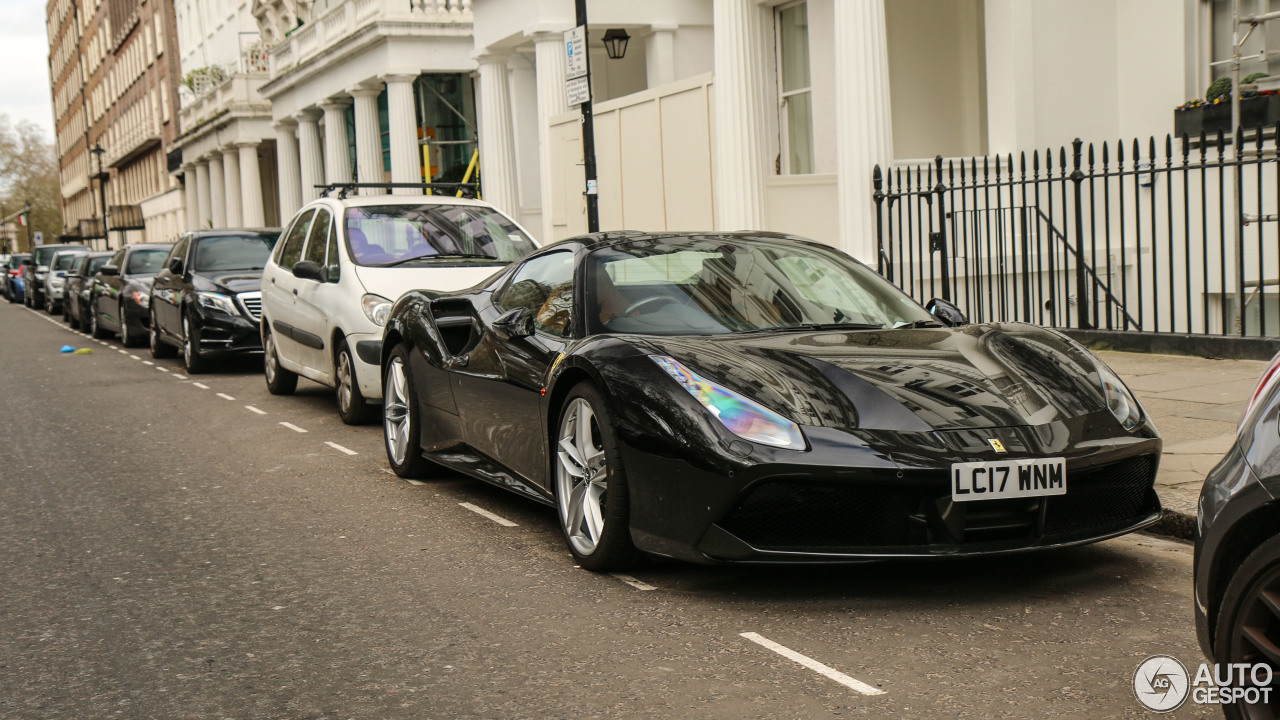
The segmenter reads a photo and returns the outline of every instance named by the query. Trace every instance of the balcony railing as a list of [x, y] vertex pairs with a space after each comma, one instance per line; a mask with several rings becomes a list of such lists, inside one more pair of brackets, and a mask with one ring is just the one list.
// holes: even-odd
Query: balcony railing
[[270, 75], [274, 78], [311, 58], [318, 53], [373, 22], [382, 19], [406, 20], [463, 28], [469, 27], [473, 21], [472, 0], [335, 0], [330, 2], [327, 8], [310, 22], [294, 31], [283, 41], [270, 50]]
[[237, 73], [229, 76], [199, 95], [184, 93], [182, 107], [180, 111], [182, 133], [189, 132], [205, 119], [210, 118], [226, 110], [237, 108], [261, 112], [266, 115], [270, 115], [270, 104], [260, 96], [258, 89], [268, 80], [264, 73]]

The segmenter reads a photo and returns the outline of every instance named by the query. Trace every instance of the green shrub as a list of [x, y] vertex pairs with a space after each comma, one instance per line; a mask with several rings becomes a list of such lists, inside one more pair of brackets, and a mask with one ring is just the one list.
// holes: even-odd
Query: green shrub
[[1255, 82], [1259, 79], [1269, 77], [1268, 73], [1262, 72], [1255, 72], [1244, 77], [1241, 82], [1242, 84], [1251, 84]]
[[1232, 87], [1232, 82], [1230, 77], [1223, 77], [1212, 82], [1210, 86], [1206, 89], [1205, 96], [1206, 102], [1211, 102], [1221, 97], [1226, 97], [1230, 95]]

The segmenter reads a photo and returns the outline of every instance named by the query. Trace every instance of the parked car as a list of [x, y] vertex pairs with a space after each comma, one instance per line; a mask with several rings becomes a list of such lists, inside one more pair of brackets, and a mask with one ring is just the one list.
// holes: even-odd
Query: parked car
[[476, 200], [429, 196], [366, 196], [342, 199], [324, 197], [307, 205], [294, 216], [263, 273], [263, 339], [266, 382], [272, 394], [291, 394], [300, 375], [336, 389], [339, 414], [347, 424], [363, 424], [376, 414], [369, 404], [382, 401], [382, 388], [379, 364], [383, 327], [393, 301], [406, 291], [422, 288], [444, 292], [469, 287], [537, 248], [525, 230], [490, 205]]
[[155, 280], [152, 293], [150, 343], [152, 355], [157, 358], [172, 357], [181, 348], [184, 364], [189, 373], [205, 372], [216, 357], [262, 352], [259, 327], [261, 299], [260, 286], [262, 269], [279, 236], [278, 229], [236, 229], [232, 230], [211, 230], [187, 233], [173, 246]]
[[22, 293], [18, 286], [21, 284], [22, 262], [30, 258], [30, 254], [12, 254], [3, 266], [0, 266], [0, 282], [4, 282], [1, 289], [5, 297], [10, 303], [22, 302]]
[[17, 268], [7, 272], [5, 279], [7, 297], [10, 303], [25, 303], [25, 282], [24, 278], [28, 272], [28, 266], [35, 262], [29, 257], [25, 257], [20, 260]]
[[404, 478], [423, 473], [433, 461], [556, 507], [566, 543], [580, 565], [598, 571], [625, 568], [642, 552], [696, 562], [829, 562], [1028, 551], [1093, 542], [1137, 530], [1158, 520], [1161, 507], [1153, 486], [1162, 445], [1158, 432], [1122, 381], [1103, 362], [1058, 331], [1017, 323], [969, 325], [958, 308], [937, 300], [932, 315], [874, 271], [828, 245], [777, 234], [606, 233], [557, 242], [474, 288], [456, 293], [409, 292], [391, 310], [382, 348], [385, 446], [392, 469]]
[[49, 264], [55, 254], [60, 250], [71, 248], [78, 248], [88, 251], [87, 247], [79, 244], [67, 243], [64, 244], [40, 245], [34, 248], [31, 254], [33, 262], [23, 271], [23, 280], [27, 291], [24, 296], [24, 302], [27, 307], [36, 308], [44, 307], [44, 285], [49, 268]]
[[[1280, 474], [1280, 355], [1276, 356], [1261, 376], [1237, 428], [1235, 443], [1206, 479], [1200, 496], [1195, 547], [1195, 615], [1198, 638], [1204, 654], [1215, 663], [1267, 664], [1280, 678], [1280, 557]], [[1273, 691], [1270, 708], [1254, 708], [1245, 703], [1222, 705], [1227, 717], [1275, 717], [1280, 701]], [[1241, 673], [1231, 676], [1238, 688]]]
[[68, 272], [80, 256], [88, 252], [88, 248], [64, 248], [55, 253], [51, 259], [41, 294], [44, 298], [43, 309], [50, 315], [58, 314], [62, 312], [63, 299]]
[[73, 328], [89, 328], [89, 293], [91, 286], [91, 280], [97, 272], [115, 253], [108, 251], [86, 253], [79, 256], [67, 274], [63, 305], [64, 320]]
[[123, 346], [130, 347], [145, 344], [148, 334], [151, 288], [157, 272], [161, 268], [173, 245], [169, 243], [137, 243], [123, 246], [105, 263], [89, 281], [88, 309], [89, 331], [94, 338], [105, 338], [118, 331]]

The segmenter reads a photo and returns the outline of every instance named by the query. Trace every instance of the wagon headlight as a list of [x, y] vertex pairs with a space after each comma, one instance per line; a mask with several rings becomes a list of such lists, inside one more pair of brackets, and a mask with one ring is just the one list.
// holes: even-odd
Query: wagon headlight
[[197, 292], [197, 302], [201, 307], [220, 311], [229, 315], [236, 315], [237, 312], [231, 298], [228, 296], [220, 293], [206, 292]]
[[652, 360], [696, 399], [731, 432], [746, 440], [770, 446], [801, 450], [806, 448], [805, 440], [798, 425], [752, 400], [702, 377], [672, 358], [664, 356], [649, 356]]
[[1142, 410], [1136, 399], [1115, 373], [1108, 368], [1099, 365], [1098, 370], [1108, 409], [1126, 430], [1133, 430], [1140, 422], [1142, 418]]
[[372, 294], [367, 294], [362, 297], [361, 302], [362, 309], [371, 322], [381, 327], [385, 325], [388, 319], [392, 304], [389, 300], [380, 296]]

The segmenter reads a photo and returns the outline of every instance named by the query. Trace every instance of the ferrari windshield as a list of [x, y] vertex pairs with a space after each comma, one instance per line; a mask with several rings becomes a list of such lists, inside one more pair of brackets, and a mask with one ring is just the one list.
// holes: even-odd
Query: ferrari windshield
[[663, 335], [710, 334], [796, 329], [880, 329], [933, 323], [933, 319], [923, 308], [871, 270], [833, 251], [792, 242], [759, 238], [692, 238], [635, 241], [600, 249], [587, 258], [586, 318], [590, 331]]
[[511, 262], [532, 252], [537, 248], [512, 221], [498, 211], [484, 206], [425, 203], [412, 205], [398, 204], [347, 207], [345, 214], [345, 228], [351, 254], [357, 264], [369, 266], [391, 266], [449, 258], [470, 258]]

